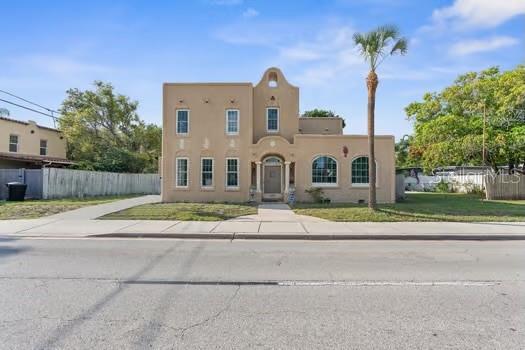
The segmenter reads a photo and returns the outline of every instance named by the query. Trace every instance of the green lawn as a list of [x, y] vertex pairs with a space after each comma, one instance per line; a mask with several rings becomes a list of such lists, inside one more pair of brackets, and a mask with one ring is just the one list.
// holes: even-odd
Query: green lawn
[[257, 214], [257, 210], [256, 206], [245, 204], [213, 203], [160, 203], [158, 204], [148, 204], [142, 205], [117, 212], [102, 217], [102, 219], [150, 220], [163, 220], [206, 221], [216, 221], [225, 220], [245, 215]]
[[525, 221], [525, 200], [515, 201], [494, 201], [482, 200], [479, 196], [462, 194], [416, 193], [407, 193], [407, 199], [399, 203], [379, 205], [378, 212], [371, 212], [365, 204], [319, 204], [297, 203], [293, 209], [297, 214], [308, 215], [335, 221], [372, 221], [376, 222], [387, 221], [449, 221], [466, 222], [499, 221]]
[[4, 201], [0, 201], [0, 220], [21, 219], [26, 219], [37, 218], [59, 213], [83, 207], [111, 202], [122, 199], [130, 198], [135, 196], [107, 196], [103, 197], [93, 197], [81, 199], [74, 198], [64, 199], [40, 200], [29, 200], [18, 202]]

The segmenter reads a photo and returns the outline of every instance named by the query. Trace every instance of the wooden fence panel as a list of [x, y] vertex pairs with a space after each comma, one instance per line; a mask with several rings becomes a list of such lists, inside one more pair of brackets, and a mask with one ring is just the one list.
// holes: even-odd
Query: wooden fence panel
[[51, 168], [43, 169], [43, 198], [47, 199], [56, 198], [69, 198], [74, 197], [79, 198], [95, 196], [123, 195], [130, 194], [160, 194], [160, 176], [157, 174], [128, 174], [104, 172]]
[[490, 176], [486, 176], [485, 179], [486, 199], [525, 199], [525, 176], [517, 174], [508, 175], [500, 174], [501, 175]]

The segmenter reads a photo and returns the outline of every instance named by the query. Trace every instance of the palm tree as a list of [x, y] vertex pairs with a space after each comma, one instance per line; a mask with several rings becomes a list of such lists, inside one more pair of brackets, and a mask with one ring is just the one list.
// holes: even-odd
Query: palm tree
[[376, 169], [374, 143], [375, 94], [379, 82], [376, 70], [381, 63], [389, 56], [392, 56], [398, 53], [402, 55], [406, 54], [407, 50], [407, 39], [400, 37], [397, 27], [393, 26], [381, 26], [367, 33], [355, 33], [353, 37], [354, 42], [365, 61], [369, 63], [370, 70], [366, 79], [368, 94], [368, 135], [369, 157], [369, 201], [368, 205], [370, 209], [375, 210], [377, 206], [376, 201]]

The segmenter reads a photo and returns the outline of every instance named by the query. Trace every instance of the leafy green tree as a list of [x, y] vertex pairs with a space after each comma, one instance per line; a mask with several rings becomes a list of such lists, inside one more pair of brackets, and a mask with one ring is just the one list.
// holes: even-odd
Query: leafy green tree
[[10, 115], [10, 111], [8, 109], [4, 108], [0, 108], [0, 117], [8, 117]]
[[[308, 117], [313, 118], [340, 118], [340, 116], [335, 114], [334, 112], [328, 110], [318, 109], [312, 109], [314, 110], [305, 111], [302, 116], [308, 118]], [[346, 127], [346, 123], [344, 119], [342, 118], [343, 123], [342, 127], [344, 128]]]
[[364, 59], [369, 65], [369, 71], [366, 82], [368, 93], [368, 132], [369, 164], [369, 200], [368, 205], [370, 209], [375, 210], [377, 206], [376, 201], [376, 175], [375, 146], [374, 142], [375, 132], [374, 128], [375, 120], [375, 108], [376, 92], [379, 81], [376, 71], [379, 65], [388, 57], [397, 54], [406, 55], [408, 45], [406, 39], [401, 37], [397, 28], [393, 26], [381, 26], [374, 30], [367, 33], [355, 33], [353, 38], [355, 43]]
[[396, 167], [401, 168], [418, 167], [420, 162], [419, 155], [413, 151], [411, 145], [413, 142], [413, 136], [406, 135], [400, 139], [395, 145]]
[[439, 166], [448, 165], [475, 165], [490, 164], [493, 168], [505, 164], [512, 168], [525, 161], [525, 66], [519, 66], [514, 70], [501, 72], [496, 66], [480, 72], [470, 72], [458, 77], [454, 83], [439, 93], [426, 93], [421, 102], [412, 102], [405, 110], [410, 120], [414, 121], [414, 135], [411, 147], [415, 153], [420, 155], [422, 164], [427, 171]]
[[145, 124], [139, 117], [137, 113], [138, 102], [132, 101], [126, 96], [115, 93], [112, 84], [96, 81], [94, 91], [74, 89], [68, 90], [66, 99], [62, 103], [59, 125], [67, 141], [67, 152], [70, 159], [76, 162], [78, 168], [105, 171], [130, 172], [149, 172], [157, 170], [161, 146], [161, 128], [153, 124]]

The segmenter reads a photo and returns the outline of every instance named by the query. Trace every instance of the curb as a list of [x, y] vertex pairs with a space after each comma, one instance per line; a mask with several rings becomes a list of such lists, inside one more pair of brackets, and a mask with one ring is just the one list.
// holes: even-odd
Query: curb
[[326, 234], [301, 234], [294, 233], [286, 234], [275, 234], [269, 233], [265, 234], [249, 233], [110, 233], [104, 234], [87, 235], [90, 238], [158, 238], [181, 239], [200, 239], [251, 240], [307, 240], [318, 241], [341, 240], [448, 240], [471, 241], [496, 241], [525, 240], [525, 234], [426, 234]]

